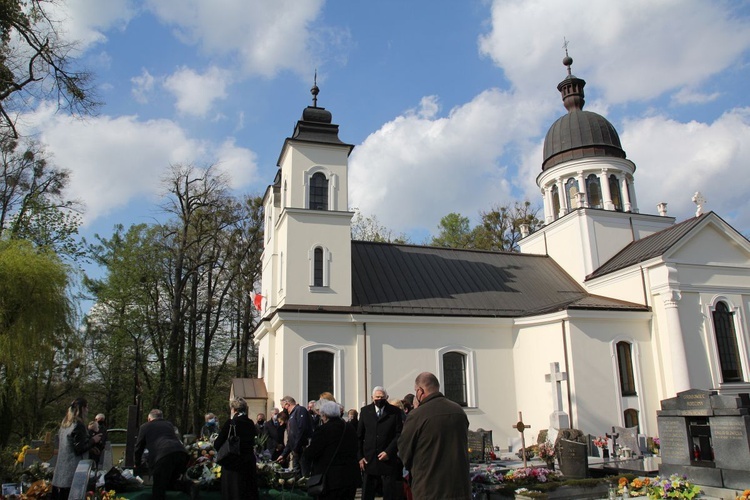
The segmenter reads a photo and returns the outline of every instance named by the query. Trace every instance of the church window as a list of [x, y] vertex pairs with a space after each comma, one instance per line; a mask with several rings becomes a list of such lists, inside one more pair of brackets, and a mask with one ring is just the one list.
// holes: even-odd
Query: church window
[[616, 211], [623, 212], [623, 205], [621, 192], [620, 187], [620, 183], [615, 175], [609, 175], [609, 186], [613, 204]]
[[624, 421], [625, 427], [630, 428], [639, 428], [639, 419], [638, 410], [630, 408], [624, 411]]
[[324, 174], [318, 171], [317, 173], [313, 174], [310, 180], [310, 197], [309, 208], [313, 210], [328, 210], [328, 180]]
[[721, 374], [723, 383], [734, 382], [741, 382], [743, 377], [736, 334], [734, 324], [734, 313], [730, 311], [726, 303], [720, 300], [712, 313], [716, 340], [718, 349]]
[[617, 359], [619, 374], [621, 392], [622, 396], [633, 396], [637, 395], [633, 368], [632, 351], [632, 345], [628, 342], [621, 341], [617, 343]]
[[307, 353], [307, 396], [306, 401], [315, 400], [319, 399], [321, 393], [326, 392], [334, 393], [334, 353], [322, 350], [318, 350]]
[[466, 356], [462, 353], [453, 351], [443, 354], [443, 383], [444, 395], [449, 399], [464, 407], [468, 406], [467, 401], [466, 366]]
[[324, 253], [322, 247], [316, 247], [314, 251], [314, 259], [313, 282], [313, 286], [321, 287], [324, 286]]
[[559, 191], [557, 185], [554, 185], [551, 190], [552, 196], [552, 202], [553, 216], [555, 220], [559, 217], [560, 209], [560, 200]]
[[587, 198], [588, 206], [592, 208], [602, 208], [602, 200], [600, 180], [596, 174], [590, 174], [586, 180], [586, 186]]
[[572, 210], [578, 208], [578, 200], [577, 195], [579, 191], [578, 180], [571, 178], [566, 181], [565, 186], [569, 209]]

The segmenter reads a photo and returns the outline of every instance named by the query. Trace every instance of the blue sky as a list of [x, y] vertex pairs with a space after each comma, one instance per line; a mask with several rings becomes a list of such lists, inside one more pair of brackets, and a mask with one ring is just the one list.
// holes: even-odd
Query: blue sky
[[71, 39], [80, 40], [78, 59], [93, 72], [103, 106], [97, 116], [82, 120], [55, 113], [54, 107], [45, 102], [23, 117], [24, 126], [46, 146], [56, 164], [72, 172], [69, 194], [87, 204], [82, 235], [110, 235], [113, 225], [149, 222], [157, 216], [162, 180], [171, 163], [215, 164], [229, 175], [237, 193], [262, 194], [275, 175], [280, 148], [311, 99], [309, 91], [317, 68], [320, 106], [330, 109], [343, 141], [356, 145], [350, 159], [350, 204], [398, 233], [410, 234], [416, 243], [435, 231], [441, 216], [457, 211], [476, 220], [479, 211], [517, 200], [543, 201], [534, 181], [541, 168], [541, 145], [549, 125], [565, 112], [556, 85], [565, 77], [563, 39], [567, 38], [575, 75], [586, 80], [586, 109], [603, 114], [617, 127], [627, 156], [637, 165], [635, 184], [640, 212], [655, 214], [658, 202], [667, 202], [669, 213], [681, 220], [694, 215], [693, 192], [702, 191], [712, 209], [745, 235], [750, 234], [749, 164], [750, 158], [750, 114], [749, 79], [750, 5], [747, 1], [557, 0], [382, 0], [377, 2], [294, 0], [68, 0], [54, 12]]

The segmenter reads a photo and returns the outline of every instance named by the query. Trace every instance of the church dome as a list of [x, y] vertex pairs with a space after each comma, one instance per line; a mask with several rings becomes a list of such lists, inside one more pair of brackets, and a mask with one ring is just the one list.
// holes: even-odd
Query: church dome
[[566, 51], [566, 56], [562, 63], [567, 67], [568, 75], [557, 87], [561, 94], [564, 105], [568, 113], [557, 120], [550, 128], [545, 138], [544, 144], [542, 172], [563, 162], [571, 160], [589, 157], [605, 157], [626, 158], [626, 154], [622, 148], [619, 136], [613, 125], [606, 119], [598, 114], [583, 110], [585, 102], [584, 95], [585, 80], [575, 77], [571, 72], [571, 67], [573, 59], [568, 56]]
[[609, 157], [626, 158], [626, 154], [622, 148], [619, 136], [613, 125], [606, 119], [599, 114], [579, 109], [571, 109], [568, 113], [554, 122], [547, 133], [544, 143], [543, 155], [544, 159], [542, 167], [543, 171], [556, 165], [569, 160], [590, 157]]

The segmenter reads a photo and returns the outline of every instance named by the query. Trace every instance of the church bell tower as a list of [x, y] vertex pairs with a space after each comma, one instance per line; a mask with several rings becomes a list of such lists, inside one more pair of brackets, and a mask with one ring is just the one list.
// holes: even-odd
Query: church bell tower
[[263, 202], [265, 214], [265, 243], [262, 258], [262, 293], [265, 301], [261, 315], [266, 316], [277, 308], [293, 305], [305, 308], [319, 306], [351, 306], [351, 220], [353, 213], [348, 211], [348, 157], [354, 146], [343, 142], [338, 137], [338, 125], [332, 123], [332, 113], [316, 104], [319, 89], [316, 83], [312, 88], [313, 105], [305, 108], [291, 136], [285, 139], [277, 162], [278, 170], [273, 184], [267, 189]]

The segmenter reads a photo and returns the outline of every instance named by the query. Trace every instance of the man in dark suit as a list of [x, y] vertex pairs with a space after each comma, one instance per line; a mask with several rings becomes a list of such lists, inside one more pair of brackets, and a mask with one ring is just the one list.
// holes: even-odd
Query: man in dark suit
[[382, 485], [383, 500], [398, 499], [403, 498], [403, 490], [402, 477], [403, 466], [397, 455], [397, 443], [402, 429], [403, 421], [400, 409], [388, 403], [386, 390], [380, 386], [373, 388], [372, 395], [373, 403], [363, 407], [360, 412], [357, 432], [359, 444], [359, 461], [360, 469], [364, 474], [362, 500], [374, 500], [378, 486]]
[[148, 450], [147, 458], [149, 469], [153, 479], [152, 496], [153, 500], [164, 500], [168, 489], [177, 489], [189, 493], [194, 497], [197, 493], [197, 484], [179, 479], [186, 469], [189, 457], [185, 447], [179, 439], [177, 430], [173, 424], [163, 418], [163, 412], [158, 409], [152, 409], [148, 416], [148, 422], [140, 426], [134, 452], [136, 464], [140, 464], [145, 451]]

